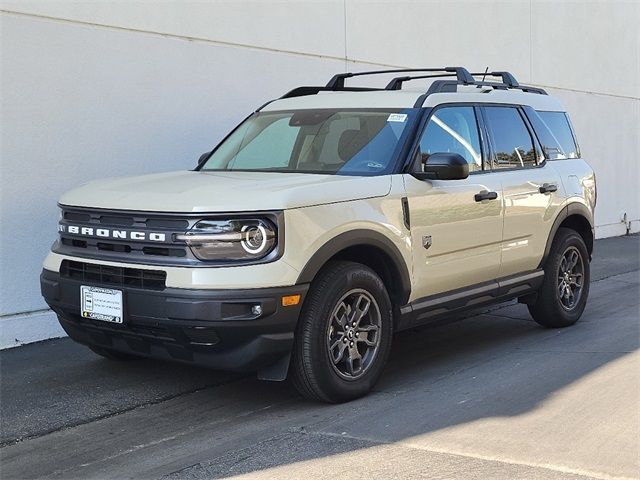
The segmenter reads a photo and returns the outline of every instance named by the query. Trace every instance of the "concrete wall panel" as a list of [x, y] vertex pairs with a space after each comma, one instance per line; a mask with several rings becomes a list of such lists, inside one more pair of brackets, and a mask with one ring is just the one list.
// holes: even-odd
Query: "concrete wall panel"
[[601, 237], [624, 235], [627, 231], [627, 226], [621, 221], [626, 212], [628, 220], [633, 222], [632, 231], [640, 231], [640, 190], [632, 185], [640, 181], [638, 157], [633, 152], [640, 152], [640, 100], [555, 89], [548, 89], [549, 93], [561, 99], [570, 114], [583, 156], [595, 170], [598, 189], [598, 201], [596, 209], [596, 236]]
[[[0, 348], [61, 333], [39, 295], [38, 278], [42, 260], [55, 235], [57, 218], [56, 200], [63, 191], [94, 178], [191, 168], [198, 157], [255, 107], [297, 85], [324, 83], [335, 71], [368, 69], [372, 65], [417, 66], [464, 65], [471, 69], [497, 68], [510, 70], [523, 82], [544, 85], [566, 105], [578, 134], [584, 157], [595, 167], [598, 181], [597, 235], [602, 237], [640, 230], [640, 198], [637, 190], [640, 112], [639, 1], [554, 1], [528, 0], [387, 1], [353, 0], [179, 2], [175, 1], [84, 1], [6, 0], [2, 2], [1, 29], [0, 262]], [[621, 222], [624, 212], [631, 224]]]
[[534, 0], [532, 4], [532, 83], [585, 91], [640, 98], [640, 69], [638, 60], [640, 56], [640, 34], [638, 28], [640, 21], [640, 1], [542, 1]]
[[[232, 127], [261, 104], [298, 85], [329, 78], [335, 71], [343, 69], [345, 62], [264, 51], [216, 46], [170, 38], [21, 17], [3, 16], [2, 21], [2, 219], [0, 315], [45, 308], [37, 287], [41, 262], [55, 235], [58, 216], [56, 200], [62, 192], [92, 179], [193, 167], [201, 153], [211, 148]], [[255, 65], [269, 66], [256, 74]]]
[[2, 8], [12, 11], [103, 25], [248, 45], [270, 49], [302, 52], [312, 54], [339, 57], [344, 57], [344, 6], [342, 0], [327, 0], [302, 2], [291, 0], [266, 1], [254, 0], [239, 0], [187, 2], [175, 1], [141, 1], [115, 0], [104, 2], [89, 1], [5, 0]]
[[363, 0], [354, 0], [346, 3], [347, 45], [347, 56], [351, 59], [400, 66], [433, 66], [438, 67], [462, 65], [470, 69], [484, 71], [485, 67], [515, 71], [523, 81], [530, 81], [530, 36], [529, 3], [521, 1], [489, 1], [485, 0], [456, 2], [430, 1], [421, 2], [409, 1], [382, 2]]

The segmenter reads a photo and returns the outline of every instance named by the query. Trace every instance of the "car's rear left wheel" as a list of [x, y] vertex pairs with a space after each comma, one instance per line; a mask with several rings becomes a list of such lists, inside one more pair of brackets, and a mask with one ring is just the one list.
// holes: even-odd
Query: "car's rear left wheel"
[[588, 296], [590, 283], [590, 268], [588, 251], [583, 239], [576, 231], [566, 228], [559, 228], [544, 266], [545, 278], [534, 303], [528, 306], [530, 312], [535, 321], [541, 325], [551, 328], [558, 328], [570, 326], [577, 322], [584, 310]]

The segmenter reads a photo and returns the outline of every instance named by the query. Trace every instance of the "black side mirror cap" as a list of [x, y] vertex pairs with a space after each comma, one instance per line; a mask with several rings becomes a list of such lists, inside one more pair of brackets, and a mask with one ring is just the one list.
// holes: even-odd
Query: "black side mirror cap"
[[422, 162], [423, 168], [423, 172], [415, 172], [411, 175], [421, 180], [425, 180], [429, 179], [436, 180], [455, 180], [466, 179], [469, 175], [469, 164], [462, 156], [456, 153], [435, 153], [430, 155], [423, 155]]

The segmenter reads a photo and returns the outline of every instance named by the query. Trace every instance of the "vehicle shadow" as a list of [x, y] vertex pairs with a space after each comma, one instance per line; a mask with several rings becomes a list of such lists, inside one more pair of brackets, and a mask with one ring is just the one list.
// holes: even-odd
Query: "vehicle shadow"
[[[325, 405], [302, 400], [287, 383], [260, 382], [256, 379], [162, 362], [113, 363], [98, 357], [65, 339], [2, 355], [2, 434], [7, 440], [3, 455], [3, 478], [49, 477], [116, 478], [126, 475], [141, 478], [173, 477], [218, 478], [271, 469], [364, 449], [375, 445], [419, 439], [491, 419], [512, 418], [527, 414], [589, 376], [639, 348], [637, 271], [620, 280], [608, 279], [593, 283], [591, 298], [582, 320], [573, 327], [560, 330], [543, 329], [529, 319], [524, 305], [511, 305], [489, 309], [469, 317], [399, 333], [395, 339], [389, 363], [377, 387], [369, 396], [341, 405]], [[544, 420], [534, 420], [517, 440], [545, 430]], [[587, 436], [594, 420], [586, 418], [569, 428], [583, 428]], [[15, 443], [16, 439], [31, 436], [38, 438]], [[613, 448], [618, 440], [608, 439]]]
[[[176, 470], [170, 479], [199, 472], [207, 478], [219, 478], [270, 469], [300, 463], [308, 465], [311, 460], [397, 442], [426, 442], [425, 438], [447, 439], [452, 427], [466, 429], [461, 435], [472, 435], [477, 443], [493, 443], [506, 450], [538, 441], [549, 443], [550, 459], [557, 452], [561, 455], [563, 443], [580, 436], [590, 437], [603, 420], [586, 414], [556, 428], [559, 433], [553, 438], [544, 435], [550, 428], [545, 415], [534, 412], [559, 395], [579, 395], [572, 393], [584, 378], [611, 367], [616, 361], [638, 349], [640, 334], [637, 318], [638, 306], [638, 283], [601, 282], [593, 284], [593, 294], [596, 300], [591, 302], [581, 322], [571, 328], [559, 330], [543, 329], [529, 319], [525, 306], [515, 305], [449, 322], [400, 333], [396, 337], [389, 365], [374, 392], [369, 396], [344, 405], [320, 406], [297, 400], [278, 412], [289, 429], [281, 434], [253, 442], [241, 450], [232, 450], [182, 470]], [[614, 452], [625, 448], [632, 439], [617, 436], [602, 441]], [[506, 418], [531, 417], [519, 421], [528, 431], [516, 431], [505, 424]], [[483, 431], [488, 437], [479, 438]]]

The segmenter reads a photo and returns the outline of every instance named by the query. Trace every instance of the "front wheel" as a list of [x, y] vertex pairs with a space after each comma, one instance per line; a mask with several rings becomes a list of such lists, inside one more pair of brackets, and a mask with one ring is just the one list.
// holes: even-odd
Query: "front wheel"
[[560, 228], [553, 242], [552, 247], [544, 267], [545, 277], [534, 304], [529, 305], [529, 311], [536, 322], [545, 327], [554, 328], [566, 327], [575, 324], [582, 314], [586, 305], [590, 283], [590, 268], [588, 251], [582, 237], [572, 229]]
[[389, 354], [393, 333], [393, 322], [391, 302], [383, 282], [375, 272], [366, 266], [351, 262], [332, 262], [320, 272], [312, 284], [299, 321], [291, 364], [293, 384], [303, 396], [311, 399], [334, 403], [347, 401], [364, 395], [370, 391], [380, 376]]

